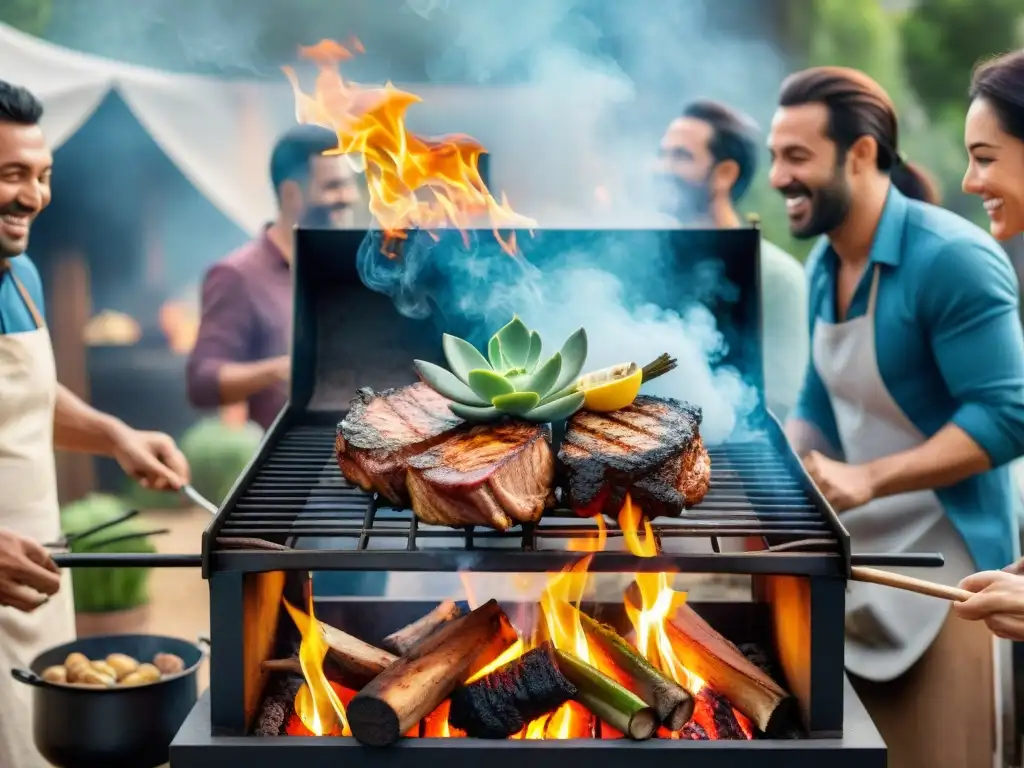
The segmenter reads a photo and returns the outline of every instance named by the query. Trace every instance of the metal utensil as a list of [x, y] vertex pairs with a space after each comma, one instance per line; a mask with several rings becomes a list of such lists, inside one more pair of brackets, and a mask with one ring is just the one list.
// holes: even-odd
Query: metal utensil
[[218, 511], [218, 507], [200, 494], [190, 485], [186, 484], [179, 491], [190, 501], [197, 506], [202, 507], [212, 515], [216, 515]]

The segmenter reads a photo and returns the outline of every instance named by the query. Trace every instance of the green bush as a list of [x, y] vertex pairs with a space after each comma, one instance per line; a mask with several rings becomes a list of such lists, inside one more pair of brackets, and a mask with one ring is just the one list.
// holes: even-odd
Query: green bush
[[190, 464], [193, 486], [197, 492], [215, 504], [221, 504], [238, 478], [258, 449], [263, 435], [262, 428], [251, 422], [240, 428], [226, 424], [218, 418], [213, 417], [200, 420], [186, 431], [180, 442], [180, 448]]
[[[75, 609], [80, 613], [102, 613], [127, 610], [147, 604], [149, 600], [148, 588], [150, 572], [149, 568], [72, 568]], [[62, 528], [66, 536], [92, 529], [101, 524], [127, 513], [130, 509], [121, 499], [107, 495], [94, 494], [64, 507], [61, 512]], [[146, 536], [104, 544], [110, 539], [145, 530], [134, 518], [71, 542], [70, 551], [74, 553], [153, 553], [157, 550]]]

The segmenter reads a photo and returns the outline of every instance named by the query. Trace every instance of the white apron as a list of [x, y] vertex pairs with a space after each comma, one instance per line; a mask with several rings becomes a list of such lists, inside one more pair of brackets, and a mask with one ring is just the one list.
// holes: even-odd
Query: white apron
[[[816, 320], [813, 343], [813, 361], [828, 392], [846, 462], [857, 465], [920, 446], [927, 438], [912, 424], [888, 392], [878, 369], [875, 342], [875, 310], [880, 270], [875, 266], [866, 315], [837, 324]], [[899, 678], [923, 655], [940, 631], [951, 609], [948, 602], [878, 585], [850, 582], [846, 602], [846, 667], [853, 674], [879, 683]], [[866, 553], [912, 552], [940, 552], [946, 559], [942, 569], [888, 569], [954, 586], [977, 569], [968, 550], [933, 491], [919, 491], [882, 498], [841, 514], [841, 521], [851, 536], [852, 551]]]
[[[52, 347], [44, 321], [26, 289], [12, 272], [11, 276], [37, 324], [34, 331], [0, 335], [0, 526], [43, 544], [59, 540], [61, 533], [53, 441], [53, 424], [57, 382]], [[41, 768], [48, 765], [34, 747], [31, 719], [33, 689], [10, 678], [11, 667], [26, 668], [40, 652], [76, 639], [70, 571], [63, 571], [61, 590], [35, 612], [26, 614], [9, 607], [0, 607], [0, 768]]]

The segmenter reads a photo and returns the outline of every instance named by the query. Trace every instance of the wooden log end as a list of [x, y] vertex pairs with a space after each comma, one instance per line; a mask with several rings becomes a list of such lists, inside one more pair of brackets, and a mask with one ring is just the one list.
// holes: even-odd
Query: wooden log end
[[366, 746], [381, 747], [388, 746], [399, 740], [402, 736], [399, 716], [391, 706], [381, 699], [356, 695], [350, 703], [347, 709], [349, 724], [353, 734], [358, 741]]

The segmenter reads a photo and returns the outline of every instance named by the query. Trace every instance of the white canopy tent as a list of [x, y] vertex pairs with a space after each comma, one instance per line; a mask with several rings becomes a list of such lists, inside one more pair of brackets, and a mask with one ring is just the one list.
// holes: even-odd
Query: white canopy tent
[[[247, 82], [235, 82], [206, 77], [167, 73], [77, 52], [35, 38], [0, 24], [0, 78], [28, 87], [45, 103], [44, 128], [54, 149], [64, 143], [87, 121], [111, 91], [116, 90], [142, 126], [192, 184], [226, 216], [244, 230], [253, 234], [273, 214], [273, 200], [266, 178], [266, 160], [274, 134], [286, 126], [289, 116], [286, 89]], [[284, 110], [271, 108], [277, 102]]]

